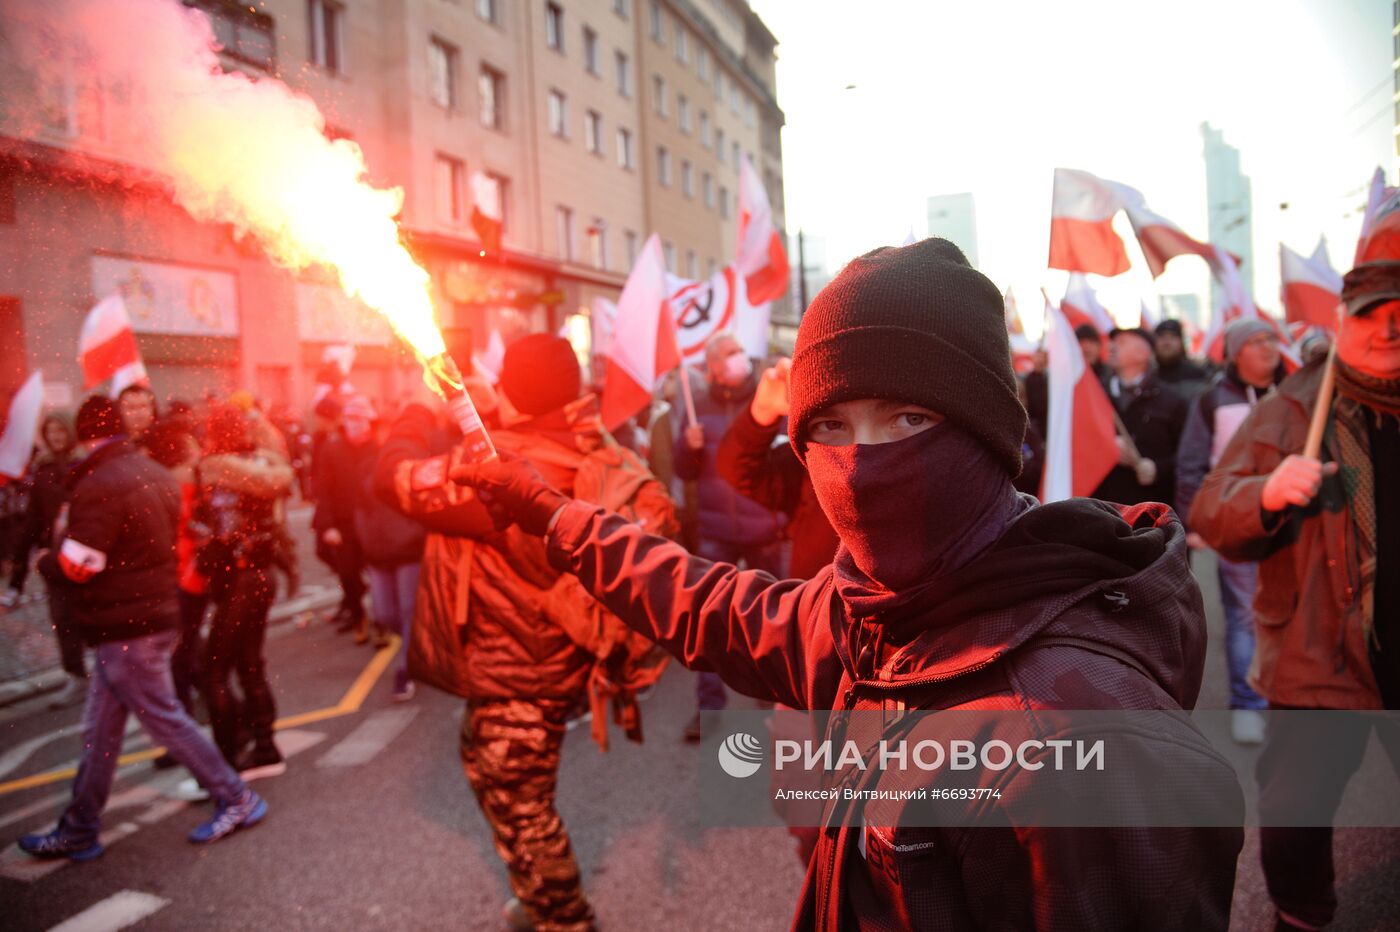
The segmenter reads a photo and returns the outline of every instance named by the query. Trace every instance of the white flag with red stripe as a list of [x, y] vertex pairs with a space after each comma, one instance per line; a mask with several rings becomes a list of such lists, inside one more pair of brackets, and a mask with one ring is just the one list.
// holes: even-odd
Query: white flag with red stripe
[[22, 385], [11, 400], [3, 433], [0, 437], [0, 474], [17, 480], [24, 476], [32, 455], [43, 402], [43, 382], [41, 372], [35, 371]]
[[1105, 339], [1115, 326], [1112, 316], [1099, 302], [1095, 292], [1085, 275], [1076, 272], [1070, 274], [1065, 294], [1059, 307], [1068, 319], [1073, 328], [1086, 323], [1094, 326]]
[[1126, 205], [1125, 210], [1154, 278], [1160, 276], [1169, 260], [1181, 255], [1196, 255], [1210, 262], [1214, 260], [1215, 247], [1208, 243], [1197, 240], [1187, 234], [1176, 224], [1139, 202]]
[[1280, 293], [1286, 321], [1323, 328], [1335, 332], [1338, 323], [1337, 312], [1342, 286], [1342, 276], [1332, 268], [1327, 256], [1325, 240], [1320, 240], [1311, 257], [1305, 257], [1280, 243], [1281, 284]]
[[1150, 308], [1145, 299], [1140, 299], [1139, 323], [1139, 327], [1150, 332], [1154, 331], [1157, 326], [1161, 321], [1161, 315]]
[[601, 411], [604, 427], [613, 431], [649, 404], [662, 377], [680, 363], [666, 280], [665, 262], [659, 237], [653, 234], [644, 245], [619, 297], [613, 337], [608, 348]]
[[1013, 367], [1017, 372], [1024, 372], [1033, 367], [1036, 345], [1026, 335], [1022, 318], [1011, 287], [1008, 286], [1004, 294], [1004, 313], [1012, 359]]
[[1381, 207], [1398, 189], [1387, 185], [1383, 168], [1377, 166], [1370, 183], [1366, 208], [1364, 213], [1353, 264], [1360, 264], [1371, 231]]
[[140, 355], [127, 311], [120, 295], [112, 295], [95, 305], [85, 319], [79, 334], [79, 359], [84, 375], [84, 388], [89, 389], [109, 379], [113, 380], [112, 394], [116, 395], [126, 387], [148, 381], [148, 376]]
[[1130, 264], [1123, 242], [1112, 226], [1113, 216], [1128, 203], [1141, 199], [1135, 190], [1080, 170], [1057, 168], [1054, 173], [1048, 267], [1068, 271], [1113, 276], [1128, 271]]
[[780, 297], [788, 287], [790, 268], [783, 240], [775, 226], [767, 192], [750, 159], [746, 155], [741, 161], [738, 207], [739, 217], [736, 264], [745, 281], [747, 299], [756, 306]]
[[1090, 495], [1103, 481], [1118, 461], [1115, 423], [1112, 405], [1092, 369], [1086, 366], [1071, 324], [1065, 314], [1053, 306], [1047, 306], [1048, 319], [1046, 341], [1048, 380], [1048, 401], [1045, 469], [1042, 477], [1041, 500], [1046, 503]]

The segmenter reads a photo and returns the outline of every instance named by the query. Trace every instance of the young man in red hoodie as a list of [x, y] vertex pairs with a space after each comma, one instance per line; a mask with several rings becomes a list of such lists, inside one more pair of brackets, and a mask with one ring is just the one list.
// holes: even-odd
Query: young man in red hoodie
[[[793, 354], [790, 387], [790, 438], [841, 541], [832, 565], [805, 582], [702, 560], [600, 508], [565, 498], [518, 459], [458, 468], [453, 477], [473, 488], [500, 520], [545, 537], [550, 562], [575, 574], [604, 605], [690, 666], [713, 670], [738, 691], [803, 710], [1003, 709], [1034, 715], [1047, 710], [1177, 710], [1193, 706], [1201, 680], [1206, 635], [1199, 591], [1188, 571], [1184, 528], [1165, 505], [1116, 506], [1083, 499], [1043, 506], [1014, 489], [1027, 417], [1017, 397], [999, 291], [947, 240], [929, 240], [856, 258], [820, 293], [804, 317]], [[1242, 832], [1238, 827], [1001, 827], [885, 828], [845, 820], [822, 828], [794, 925], [806, 929], [1226, 929]], [[1153, 774], [1186, 775], [1195, 792], [1240, 812], [1240, 786], [1231, 768], [1192, 730], [1173, 735], [1144, 731], [1114, 747], [1153, 763]], [[1125, 813], [1162, 788], [1120, 780], [1101, 808]], [[1009, 796], [1036, 779], [1019, 768], [1005, 780]]]

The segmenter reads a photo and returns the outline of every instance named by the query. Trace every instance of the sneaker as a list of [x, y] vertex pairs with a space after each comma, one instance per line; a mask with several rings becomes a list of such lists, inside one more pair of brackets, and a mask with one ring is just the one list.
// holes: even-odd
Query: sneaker
[[63, 834], [57, 829], [47, 834], [28, 834], [21, 837], [17, 842], [19, 849], [35, 857], [47, 859], [65, 858], [79, 862], [92, 860], [102, 855], [105, 849], [97, 840], [79, 842]]
[[21, 595], [20, 591], [13, 588], [9, 588], [2, 594], [0, 594], [0, 607], [7, 608], [12, 608], [19, 604], [21, 600]]
[[70, 674], [63, 687], [54, 694], [49, 700], [48, 707], [52, 710], [64, 709], [82, 702], [85, 698], [88, 690], [88, 680], [83, 677], [78, 677]]
[[287, 766], [284, 758], [273, 743], [261, 746], [256, 745], [238, 757], [236, 768], [245, 782], [282, 775], [286, 772]]
[[209, 791], [200, 784], [196, 778], [191, 777], [182, 781], [173, 788], [169, 794], [172, 798], [188, 802], [206, 802], [212, 797]]
[[1237, 709], [1232, 711], [1231, 726], [1232, 739], [1237, 743], [1243, 745], [1258, 745], [1263, 743], [1265, 739], [1265, 718], [1262, 712], [1256, 710], [1242, 709]]
[[415, 686], [405, 670], [398, 670], [395, 674], [392, 696], [394, 702], [408, 702], [415, 696]]
[[214, 842], [241, 828], [251, 827], [261, 821], [267, 815], [268, 807], [264, 799], [252, 790], [246, 790], [235, 803], [219, 803], [214, 818], [200, 825], [190, 833], [189, 840], [194, 843], [205, 844]]
[[517, 897], [513, 897], [504, 904], [502, 914], [508, 928], [514, 932], [533, 932], [535, 926], [527, 910]]

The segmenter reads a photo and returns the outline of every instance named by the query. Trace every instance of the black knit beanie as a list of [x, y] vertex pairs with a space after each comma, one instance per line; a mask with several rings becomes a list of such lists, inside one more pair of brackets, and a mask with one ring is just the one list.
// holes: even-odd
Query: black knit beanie
[[989, 448], [1013, 478], [1019, 475], [1027, 415], [1019, 400], [1011, 362], [1002, 295], [991, 281], [970, 266], [959, 248], [947, 240], [932, 238], [900, 248], [880, 248], [852, 261], [817, 295], [803, 317], [796, 339], [790, 377], [790, 433], [795, 451], [804, 461], [807, 430], [814, 415], [835, 403], [869, 398], [905, 401], [923, 406], [947, 418]]
[[560, 409], [580, 396], [581, 374], [577, 357], [569, 341], [551, 334], [535, 333], [523, 337], [510, 344], [505, 351], [500, 378], [500, 387], [514, 408], [525, 415], [538, 416]]
[[86, 398], [78, 410], [75, 420], [75, 431], [79, 442], [89, 442], [115, 436], [124, 432], [119, 410], [115, 402], [103, 395], [93, 395]]

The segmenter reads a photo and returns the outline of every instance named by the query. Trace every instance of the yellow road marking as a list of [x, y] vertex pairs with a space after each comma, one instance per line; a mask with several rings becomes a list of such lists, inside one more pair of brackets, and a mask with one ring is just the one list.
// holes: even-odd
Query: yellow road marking
[[[274, 724], [275, 729], [281, 730], [352, 714], [358, 712], [375, 683], [391, 663], [400, 643], [400, 637], [391, 634], [389, 644], [377, 651], [346, 692], [338, 704], [334, 706], [279, 718]], [[5, 782], [0, 784], [0, 796], [69, 779], [77, 774], [76, 768], [69, 766]], [[118, 767], [152, 760], [166, 752], [162, 746], [122, 755], [118, 760]]]

